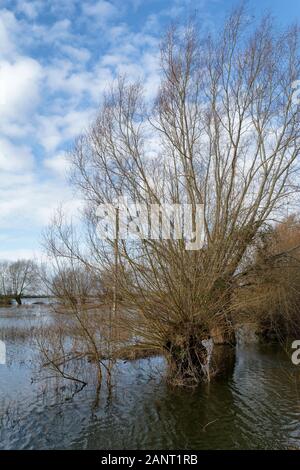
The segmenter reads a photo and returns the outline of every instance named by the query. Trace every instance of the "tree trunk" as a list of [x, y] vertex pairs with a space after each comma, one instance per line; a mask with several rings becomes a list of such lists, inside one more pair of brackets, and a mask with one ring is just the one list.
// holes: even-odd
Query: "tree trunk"
[[191, 386], [196, 385], [207, 378], [209, 356], [208, 351], [202, 341], [209, 338], [208, 329], [192, 323], [182, 323], [177, 325], [169, 332], [169, 336], [165, 346], [166, 355], [169, 366], [169, 380], [174, 384]]
[[169, 353], [167, 357], [169, 368], [169, 381], [175, 385], [188, 385], [186, 386], [196, 385], [200, 382], [205, 380], [206, 372], [207, 351], [205, 347], [200, 343], [191, 347], [180, 347], [177, 345], [169, 345]]
[[22, 305], [22, 302], [20, 294], [19, 296], [18, 294], [15, 298], [16, 301], [18, 305]]
[[177, 385], [195, 386], [204, 381], [209, 382], [213, 377], [225, 375], [232, 370], [235, 360], [235, 334], [233, 329], [213, 328], [210, 332], [207, 328], [192, 324], [179, 324], [170, 335], [165, 347], [166, 355], [169, 367], [169, 380], [172, 384]]

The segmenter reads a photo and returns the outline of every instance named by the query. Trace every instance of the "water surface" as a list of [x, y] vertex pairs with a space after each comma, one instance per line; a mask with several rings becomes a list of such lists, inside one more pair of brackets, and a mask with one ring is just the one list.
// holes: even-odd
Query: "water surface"
[[34, 340], [34, 332], [37, 327], [55, 322], [55, 317], [46, 305], [0, 308], [0, 339], [5, 340], [7, 351], [6, 365], [0, 365], [0, 449], [9, 449], [273, 449], [300, 448], [300, 383], [298, 379], [300, 371], [279, 347], [252, 345], [238, 347], [235, 366], [231, 377], [209, 384], [204, 384], [194, 390], [173, 389], [164, 382], [164, 362], [160, 357], [131, 362], [120, 362], [116, 369], [112, 394], [108, 396], [106, 386], [102, 387], [99, 403], [95, 407], [95, 389], [92, 369], [86, 364], [86, 373], [90, 378], [90, 384], [77, 394], [78, 387], [62, 379], [47, 378], [47, 371], [40, 372], [40, 355]]

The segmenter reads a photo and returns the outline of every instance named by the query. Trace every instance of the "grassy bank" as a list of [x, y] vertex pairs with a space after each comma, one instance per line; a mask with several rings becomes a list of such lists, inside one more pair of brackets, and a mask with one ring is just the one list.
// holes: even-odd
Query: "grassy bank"
[[12, 305], [12, 301], [11, 297], [7, 296], [0, 296], [0, 307], [3, 306], [7, 306]]

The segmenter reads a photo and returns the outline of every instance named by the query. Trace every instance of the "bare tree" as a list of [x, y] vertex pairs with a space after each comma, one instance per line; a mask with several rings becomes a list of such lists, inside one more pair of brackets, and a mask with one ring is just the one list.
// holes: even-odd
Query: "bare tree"
[[38, 286], [39, 272], [37, 264], [31, 260], [17, 260], [19, 261], [12, 262], [4, 261], [0, 263], [0, 267], [1, 291], [4, 296], [14, 298], [20, 306], [22, 302], [22, 296], [25, 294], [31, 294], [35, 293]]
[[66, 267], [65, 270], [59, 270], [53, 277], [51, 281], [51, 286], [50, 290], [51, 294], [62, 301], [66, 300], [66, 297], [74, 303], [84, 303], [92, 299], [96, 292], [96, 283], [93, 278], [93, 273], [83, 268], [72, 269], [71, 267]]
[[[299, 155], [299, 108], [293, 104], [291, 83], [300, 76], [299, 46], [299, 30], [295, 25], [282, 32], [277, 31], [269, 17], [263, 18], [259, 24], [253, 24], [242, 7], [235, 10], [216, 34], [202, 37], [195, 26], [190, 24], [184, 29], [171, 27], [161, 45], [161, 85], [156, 99], [152, 106], [145, 102], [141, 83], [131, 84], [121, 77], [104, 97], [96, 122], [77, 142], [72, 154], [73, 182], [86, 200], [85, 229], [76, 237], [72, 228], [58, 218], [48, 232], [48, 248], [54, 258], [80, 261], [96, 273], [117, 264], [115, 280], [118, 292], [132, 313], [126, 316], [126, 324], [142, 348], [153, 348], [165, 355], [169, 363], [173, 382], [194, 384], [208, 375], [210, 357], [202, 341], [207, 339], [234, 344], [234, 324], [236, 312], [232, 300], [235, 289], [240, 286], [241, 269], [245, 256], [252, 247], [264, 226], [297, 189], [295, 182]], [[105, 242], [98, 239], [96, 209], [101, 203], [113, 203], [120, 196], [149, 207], [153, 204], [191, 204], [194, 215], [197, 203], [204, 206], [205, 244], [200, 250], [187, 251], [185, 240], [144, 239], [134, 242], [113, 237]], [[128, 277], [123, 274], [129, 271], [133, 274]]]

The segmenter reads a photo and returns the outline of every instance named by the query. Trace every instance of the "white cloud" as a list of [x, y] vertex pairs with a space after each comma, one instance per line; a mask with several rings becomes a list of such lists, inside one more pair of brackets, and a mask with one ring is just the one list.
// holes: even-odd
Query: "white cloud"
[[88, 61], [91, 57], [91, 54], [89, 50], [85, 48], [76, 47], [66, 44], [61, 47], [61, 51], [63, 52], [72, 59], [74, 59], [79, 62], [84, 63]]
[[33, 156], [30, 148], [24, 145], [16, 146], [6, 139], [0, 138], [0, 171], [13, 171], [17, 173], [27, 170], [33, 166]]
[[58, 147], [66, 142], [71, 141], [80, 135], [85, 129], [93, 118], [95, 110], [88, 108], [87, 109], [80, 111], [66, 109], [64, 114], [43, 115], [38, 117], [37, 133], [37, 137], [40, 143], [49, 154], [53, 153]]
[[20, 238], [28, 230], [37, 231], [39, 237], [42, 228], [49, 223], [50, 219], [58, 205], [63, 201], [69, 204], [71, 208], [77, 207], [79, 203], [76, 199], [69, 188], [61, 183], [60, 179], [54, 179], [41, 180], [38, 176], [28, 172], [24, 179], [20, 177], [18, 180], [12, 172], [5, 172], [5, 178], [10, 178], [18, 184], [5, 185], [1, 183], [0, 190], [0, 224], [1, 232], [14, 230]]
[[9, 57], [16, 52], [16, 37], [19, 31], [19, 25], [13, 13], [3, 8], [0, 12], [0, 57]]
[[35, 19], [38, 15], [39, 9], [40, 11], [41, 6], [40, 2], [36, 1], [30, 1], [18, 0], [16, 7], [17, 11], [22, 13], [28, 17], [30, 19]]
[[45, 159], [44, 162], [45, 167], [55, 173], [59, 176], [62, 177], [66, 177], [69, 167], [69, 162], [65, 153], [60, 153], [54, 156], [55, 157]]
[[70, 34], [71, 21], [68, 19], [63, 19], [65, 20], [60, 20], [54, 23], [54, 24], [51, 28], [47, 28], [46, 31], [46, 39], [51, 42], [56, 41], [70, 37], [71, 32]]
[[[82, 3], [76, 0], [15, 0], [4, 4], [15, 5], [15, 13], [0, 8], [0, 218], [1, 237], [0, 257], [15, 258], [31, 256], [33, 251], [30, 247], [37, 246], [41, 230], [49, 221], [59, 202], [65, 201], [68, 213], [73, 213], [80, 204], [63, 181], [69, 163], [62, 149], [70, 147], [73, 140], [84, 131], [93, 119], [102, 95], [118, 72], [127, 72], [131, 80], [142, 78], [148, 97], [155, 93], [158, 81], [157, 70], [157, 17], [153, 17], [138, 33], [133, 33], [128, 25], [120, 19], [126, 8], [121, 1], [113, 3], [107, 0], [86, 0]], [[139, 7], [140, 0], [129, 0], [130, 8]]]
[[83, 3], [82, 8], [83, 13], [88, 16], [97, 17], [102, 21], [104, 21], [111, 18], [117, 14], [118, 12], [117, 8], [111, 3], [105, 0], [101, 0], [95, 3], [89, 2]]
[[0, 248], [0, 259], [3, 260], [9, 260], [14, 261], [22, 259], [37, 259], [37, 260], [41, 259], [42, 253], [40, 250], [28, 249], [21, 249], [5, 250], [1, 250]]
[[52, 64], [45, 71], [47, 77], [46, 81], [50, 91], [55, 92], [63, 92], [70, 96], [75, 101], [73, 102], [79, 104], [85, 96], [93, 98], [96, 105], [100, 98], [100, 93], [102, 93], [114, 76], [108, 67], [97, 65], [91, 70], [84, 69], [79, 71], [70, 60], [59, 60]]
[[24, 116], [36, 106], [39, 100], [40, 85], [43, 74], [42, 68], [36, 60], [28, 57], [19, 57], [12, 62], [0, 60], [0, 118], [15, 121], [21, 120]]

